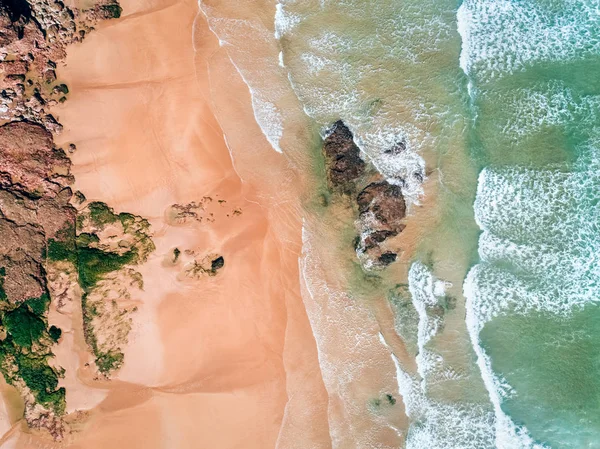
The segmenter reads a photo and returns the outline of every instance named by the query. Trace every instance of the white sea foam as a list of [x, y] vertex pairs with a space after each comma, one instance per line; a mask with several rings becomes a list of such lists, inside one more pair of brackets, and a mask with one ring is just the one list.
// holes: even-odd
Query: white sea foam
[[380, 339], [390, 352], [395, 367], [399, 394], [402, 396], [406, 412], [411, 421], [406, 442], [406, 449], [485, 449], [493, 447], [494, 420], [490, 408], [483, 404], [455, 402], [449, 403], [433, 399], [428, 394], [429, 385], [435, 383], [447, 364], [440, 355], [426, 346], [439, 330], [443, 320], [439, 315], [431, 314], [431, 308], [435, 307], [445, 295], [445, 291], [449, 284], [436, 278], [427, 267], [419, 262], [412, 264], [409, 275], [409, 288], [414, 306], [419, 313], [418, 338], [419, 354], [417, 358], [418, 376], [409, 375], [380, 334]]
[[445, 295], [445, 291], [447, 284], [443, 281], [436, 279], [430, 271], [421, 263], [417, 262], [412, 265], [409, 271], [409, 288], [414, 306], [417, 311], [419, 316], [418, 333], [418, 347], [417, 364], [419, 374], [425, 383], [429, 373], [443, 364], [440, 356], [426, 349], [427, 344], [438, 332], [441, 325], [442, 318], [439, 316], [429, 316], [427, 309], [436, 306], [441, 298]]
[[255, 118], [267, 139], [271, 145], [277, 152], [282, 153], [282, 150], [280, 146], [280, 140], [283, 134], [283, 118], [278, 108], [271, 102], [263, 97], [254, 90], [250, 89], [252, 97], [252, 102], [255, 114]]
[[471, 269], [464, 283], [467, 313], [466, 321], [479, 366], [496, 413], [496, 443], [499, 448], [526, 448], [537, 447], [524, 428], [518, 428], [501, 409], [502, 400], [512, 388], [492, 372], [490, 360], [479, 342], [479, 334], [484, 325], [495, 317], [504, 314], [526, 314], [534, 311], [567, 316], [575, 309], [600, 299], [600, 285], [596, 282], [600, 277], [600, 211], [597, 206], [600, 201], [600, 163], [598, 142], [591, 140], [588, 145], [579, 149], [582, 157], [569, 172], [561, 167], [535, 170], [521, 167], [484, 169], [479, 176], [475, 208], [475, 219], [482, 231], [479, 243], [480, 263]]
[[554, 80], [549, 82], [537, 83], [531, 87], [502, 92], [503, 115], [508, 118], [498, 123], [499, 131], [505, 136], [517, 142], [524, 136], [531, 135], [553, 126], [559, 126], [570, 123], [577, 122], [580, 127], [592, 127], [598, 123], [598, 114], [600, 110], [600, 96], [585, 96], [579, 95], [562, 81]]
[[562, 2], [559, 9], [548, 6], [544, 7], [541, 2], [517, 2], [509, 0], [465, 0], [459, 8], [457, 16], [458, 30], [463, 40], [460, 64], [466, 74], [476, 77], [477, 81], [485, 82], [523, 69], [532, 63], [546, 61], [563, 61], [583, 58], [600, 54], [600, 9], [597, 1], [581, 0], [569, 0]]
[[262, 72], [267, 71], [276, 78], [279, 76], [284, 84], [285, 76], [278, 64], [279, 61], [264, 57], [257, 61], [256, 54], [248, 49], [244, 41], [250, 37], [253, 42], [262, 42], [268, 45], [273, 38], [259, 20], [241, 19], [220, 16], [218, 9], [200, 1], [200, 8], [207, 19], [210, 29], [218, 38], [221, 46], [226, 48], [231, 61], [247, 86], [251, 95], [253, 111], [257, 123], [274, 150], [281, 153], [280, 140], [283, 134], [285, 117], [277, 105], [284, 93], [281, 88], [277, 87], [270, 79], [264, 76]]
[[[368, 309], [358, 301], [349, 298], [347, 294], [333, 288], [324, 280], [322, 274], [327, 271], [313, 246], [318, 239], [305, 222], [302, 230], [303, 250], [300, 260], [302, 296], [316, 342], [323, 381], [329, 397], [329, 420], [330, 434], [333, 448], [376, 449], [390, 447], [381, 445], [378, 436], [383, 429], [394, 428], [384, 417], [374, 414], [366, 414], [365, 405], [364, 388], [379, 388], [375, 385], [366, 385], [360, 382], [376, 363], [380, 378], [369, 376], [371, 382], [386, 382], [386, 376], [393, 382], [393, 365], [382, 363], [386, 358], [386, 350], [377, 334], [377, 324]], [[363, 385], [362, 389], [356, 385]]]
[[291, 14], [284, 9], [284, 2], [278, 2], [276, 6], [275, 21], [275, 32], [274, 34], [276, 39], [279, 39], [287, 33], [291, 32], [296, 25], [301, 22], [301, 17], [297, 15]]

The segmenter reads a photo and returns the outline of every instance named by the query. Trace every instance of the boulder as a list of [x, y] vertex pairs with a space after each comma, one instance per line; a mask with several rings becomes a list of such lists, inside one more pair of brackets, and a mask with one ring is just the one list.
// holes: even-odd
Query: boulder
[[365, 171], [365, 163], [360, 156], [360, 150], [354, 141], [352, 133], [342, 121], [338, 121], [333, 126], [324, 141], [323, 150], [325, 158], [328, 182], [331, 189], [336, 190], [348, 194], [352, 193], [355, 189], [355, 181], [363, 175]]

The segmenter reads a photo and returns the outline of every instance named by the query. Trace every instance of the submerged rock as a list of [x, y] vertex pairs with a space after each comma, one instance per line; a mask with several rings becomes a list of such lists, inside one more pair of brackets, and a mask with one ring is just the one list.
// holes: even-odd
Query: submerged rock
[[386, 181], [371, 183], [360, 192], [357, 198], [360, 216], [369, 219], [371, 226], [381, 231], [394, 232], [395, 235], [402, 230], [403, 226], [398, 222], [406, 216], [406, 205], [402, 193], [401, 188]]
[[325, 158], [328, 181], [330, 188], [349, 194], [354, 191], [355, 187], [354, 182], [363, 175], [365, 171], [365, 163], [360, 156], [360, 150], [353, 140], [353, 135], [346, 125], [340, 120], [335, 123], [331, 129], [329, 135], [324, 139], [323, 151]]

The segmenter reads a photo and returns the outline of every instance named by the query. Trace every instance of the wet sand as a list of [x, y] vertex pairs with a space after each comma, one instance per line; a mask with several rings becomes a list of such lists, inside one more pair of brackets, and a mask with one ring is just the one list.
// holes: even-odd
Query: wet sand
[[[300, 293], [301, 222], [297, 182], [284, 157], [272, 150], [254, 120], [249, 92], [208, 29], [195, 1], [155, 1], [125, 0], [120, 20], [103, 23], [82, 44], [70, 47], [65, 67], [59, 68], [58, 75], [70, 88], [69, 100], [53, 111], [65, 128], [57, 140], [58, 145], [77, 144], [77, 151], [72, 155], [75, 186], [90, 200], [104, 201], [118, 212], [127, 211], [150, 219], [157, 249], [139, 270], [144, 276], [144, 290], [131, 297], [138, 307], [125, 351], [125, 364], [113, 381], [98, 380], [84, 364], [91, 358], [82, 338], [77, 305], [65, 315], [51, 315], [66, 331], [57, 351], [57, 363], [66, 368], [67, 404], [69, 411], [88, 410], [71, 416], [73, 432], [62, 446], [73, 448], [166, 448], [253, 448], [330, 447], [327, 412], [327, 397], [318, 362], [316, 346]], [[237, 144], [229, 149], [212, 109], [216, 94], [209, 79], [215, 75], [230, 80], [227, 94], [238, 101], [229, 105], [238, 120], [237, 136], [227, 136]], [[185, 275], [192, 261], [214, 254], [223, 255], [226, 264], [215, 277]], [[205, 204], [201, 220], [172, 220], [169, 206], [196, 201]], [[15, 429], [5, 444], [20, 448], [38, 447], [39, 437]], [[173, 264], [173, 248], [182, 250], [182, 257]]]

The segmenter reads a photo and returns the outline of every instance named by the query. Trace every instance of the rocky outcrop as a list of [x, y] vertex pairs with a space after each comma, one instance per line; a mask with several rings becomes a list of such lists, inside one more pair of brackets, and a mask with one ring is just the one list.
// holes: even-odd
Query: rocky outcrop
[[400, 187], [384, 180], [369, 184], [357, 196], [357, 202], [359, 210], [359, 226], [360, 236], [356, 250], [360, 258], [365, 259], [367, 266], [386, 266], [395, 261], [397, 256], [395, 252], [383, 250], [383, 244], [386, 240], [399, 234], [406, 227], [402, 222], [406, 215], [406, 205]]
[[[331, 190], [354, 198], [358, 212], [357, 227], [359, 234], [356, 241], [356, 252], [364, 267], [368, 269], [381, 268], [393, 263], [397, 258], [397, 249], [388, 248], [387, 240], [398, 235], [406, 227], [402, 222], [406, 215], [406, 204], [403, 197], [401, 187], [385, 180], [378, 174], [374, 175], [367, 173], [367, 164], [360, 158], [360, 150], [354, 141], [352, 133], [341, 120], [334, 124], [324, 140], [323, 146], [328, 184]], [[398, 142], [390, 151], [396, 154], [405, 151], [405, 142]], [[360, 190], [358, 186], [368, 184]]]
[[2, 157], [0, 161], [0, 187], [16, 190], [31, 197], [53, 196], [61, 189], [67, 186], [72, 180], [69, 174], [71, 162], [62, 150], [54, 148], [52, 136], [43, 126], [25, 121], [9, 122], [0, 128], [0, 153]]
[[[196, 252], [192, 250], [186, 250], [184, 253], [189, 262], [185, 263], [184, 273], [187, 278], [198, 279], [202, 278], [204, 276], [216, 276], [223, 267], [224, 267], [225, 263], [224, 257], [215, 253], [210, 253], [204, 256], [196, 257]], [[193, 257], [193, 259], [188, 259]]]
[[62, 128], [55, 118], [48, 112], [48, 108], [66, 100], [67, 89], [65, 85], [57, 82], [56, 73], [57, 64], [66, 57], [66, 47], [70, 44], [81, 41], [93, 28], [96, 23], [101, 20], [120, 16], [121, 8], [115, 0], [103, 0], [92, 2], [89, 8], [83, 10], [68, 7], [60, 0], [11, 0], [3, 2], [0, 6], [0, 120], [26, 120], [40, 124], [52, 132], [59, 132]]
[[47, 239], [55, 236], [59, 229], [65, 227], [68, 222], [75, 223], [75, 209], [70, 206], [71, 191], [68, 185], [70, 178], [70, 161], [62, 152], [53, 148], [51, 135], [40, 125], [24, 122], [12, 122], [0, 127], [0, 266], [5, 269], [4, 290], [9, 302], [17, 304], [28, 298], [41, 296], [46, 290], [43, 263]]
[[0, 126], [0, 318], [2, 333], [0, 340], [0, 370], [8, 382], [16, 386], [24, 398], [26, 419], [31, 427], [47, 429], [54, 438], [62, 437], [64, 425], [59, 417], [65, 411], [65, 389], [57, 387], [61, 371], [49, 365], [48, 360], [52, 355], [52, 347], [56, 342], [54, 336], [61, 334], [57, 328], [52, 332], [47, 320], [47, 313], [51, 292], [47, 279], [47, 247], [50, 240], [57, 237], [61, 229], [74, 228], [76, 211], [69, 203], [72, 193], [68, 185], [71, 180], [69, 160], [62, 151], [54, 148], [51, 134], [40, 125], [27, 122], [13, 122]]
[[348, 194], [354, 191], [355, 181], [364, 174], [366, 165], [360, 156], [360, 150], [354, 141], [352, 133], [342, 121], [338, 121], [333, 126], [324, 141], [323, 148], [326, 163], [327, 177], [330, 188]]
[[[122, 364], [123, 356], [120, 347], [126, 339], [130, 327], [127, 308], [118, 301], [123, 297], [127, 300], [131, 288], [142, 288], [142, 278], [131, 266], [144, 260], [154, 247], [149, 235], [149, 223], [140, 217], [125, 213], [116, 214], [103, 203], [86, 203], [83, 194], [74, 195], [70, 187], [73, 181], [70, 171], [71, 162], [63, 150], [54, 146], [53, 135], [63, 128], [49, 112], [49, 108], [67, 99], [69, 88], [57, 79], [57, 64], [65, 57], [67, 44], [81, 41], [99, 20], [120, 17], [121, 9], [115, 0], [88, 1], [84, 10], [68, 6], [60, 0], [7, 0], [0, 3], [0, 370], [6, 381], [19, 389], [25, 404], [24, 418], [31, 428], [47, 430], [54, 439], [61, 439], [65, 431], [65, 389], [58, 386], [63, 369], [49, 363], [54, 346], [61, 338], [61, 330], [48, 324], [48, 312], [51, 300], [62, 314], [69, 301], [81, 300], [84, 313], [84, 332], [99, 371], [107, 375]], [[76, 147], [70, 144], [69, 153]]]

